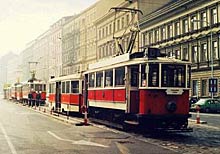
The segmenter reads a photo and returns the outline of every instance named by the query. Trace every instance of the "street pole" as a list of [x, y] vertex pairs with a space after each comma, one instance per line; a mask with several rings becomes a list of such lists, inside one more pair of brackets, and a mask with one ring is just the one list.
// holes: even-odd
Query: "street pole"
[[[210, 35], [210, 52], [211, 64], [210, 68], [211, 66], [211, 79], [213, 79], [214, 75], [214, 67], [213, 69], [214, 65], [213, 67], [214, 61], [213, 63], [214, 59], [213, 49], [212, 42], [213, 44], [212, 37], [213, 33], [212, 30], [211, 23], [207, 22], [209, 21], [203, 20], [191, 20], [191, 22], [201, 22], [199, 23], [204, 22], [207, 24], [207, 27], [208, 25], [211, 31], [209, 32], [211, 32]], [[211, 93], [211, 97], [213, 100], [213, 96], [214, 96], [212, 91]]]
[[[214, 66], [213, 60], [214, 62], [214, 58], [213, 54], [214, 56], [213, 51], [213, 47], [212, 34], [212, 29], [211, 28], [212, 28], [210, 23], [206, 22], [208, 23], [211, 31], [210, 36], [210, 47], [211, 61], [211, 79], [213, 79], [214, 75], [214, 70], [213, 66], [214, 68], [213, 64]], [[211, 92], [211, 96], [213, 100], [213, 92]]]

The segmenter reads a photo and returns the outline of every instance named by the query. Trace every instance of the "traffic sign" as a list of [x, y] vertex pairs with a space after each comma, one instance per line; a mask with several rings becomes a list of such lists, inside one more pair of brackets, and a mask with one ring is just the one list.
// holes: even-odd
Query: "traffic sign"
[[212, 93], [216, 93], [218, 90], [218, 79], [216, 78], [210, 78], [209, 81], [209, 92]]

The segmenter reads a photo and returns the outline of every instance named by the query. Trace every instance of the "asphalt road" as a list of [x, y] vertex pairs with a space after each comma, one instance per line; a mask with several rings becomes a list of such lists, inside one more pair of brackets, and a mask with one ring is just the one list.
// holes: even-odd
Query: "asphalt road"
[[[219, 121], [220, 117], [220, 113], [199, 113], [200, 119], [202, 121], [208, 122], [207, 123], [207, 125], [214, 127], [220, 128], [220, 119]], [[191, 120], [192, 119], [196, 120], [196, 114], [198, 113], [194, 112], [189, 113], [192, 114]]]
[[161, 154], [168, 153], [166, 154], [178, 153], [173, 150], [159, 145], [153, 144], [148, 141], [139, 140], [126, 133], [119, 133], [96, 127], [92, 126], [77, 126], [72, 124], [68, 124], [45, 115], [39, 113], [27, 107], [4, 100], [0, 99], [0, 153], [5, 154], [74, 154], [98, 154], [96, 153], [105, 154], [151, 154]]

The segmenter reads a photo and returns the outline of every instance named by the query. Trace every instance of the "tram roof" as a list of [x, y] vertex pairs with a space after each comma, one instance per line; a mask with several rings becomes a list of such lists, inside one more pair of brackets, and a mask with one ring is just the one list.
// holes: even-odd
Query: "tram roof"
[[82, 75], [80, 72], [79, 74], [75, 74], [64, 76], [59, 77], [55, 78], [49, 80], [49, 82], [54, 82], [63, 81], [67, 80], [65, 81], [69, 80], [72, 80], [77, 79], [75, 80], [80, 79], [82, 79]]
[[104, 59], [100, 61], [89, 65], [89, 72], [93, 70], [104, 68], [107, 69], [124, 66], [139, 64], [144, 63], [162, 63], [185, 64], [191, 64], [190, 62], [186, 61], [184, 61], [177, 59], [169, 57], [160, 57], [154, 58], [140, 57], [133, 57], [128, 53], [125, 54], [111, 58], [107, 59]]
[[27, 81], [21, 82], [22, 85], [27, 84], [46, 84], [45, 81], [41, 80], [35, 80], [32, 82]]

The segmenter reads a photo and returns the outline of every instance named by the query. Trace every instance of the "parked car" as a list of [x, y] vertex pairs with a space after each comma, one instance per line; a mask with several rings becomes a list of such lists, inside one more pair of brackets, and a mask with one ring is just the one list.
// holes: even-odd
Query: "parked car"
[[196, 97], [191, 97], [189, 100], [189, 105], [190, 109], [193, 103], [194, 105], [199, 99]]
[[194, 104], [193, 103], [190, 109], [193, 111], [196, 111], [198, 105], [198, 108], [199, 106], [201, 112], [219, 112], [220, 110], [220, 100], [216, 99], [208, 98], [203, 98], [201, 99], [197, 102]]

